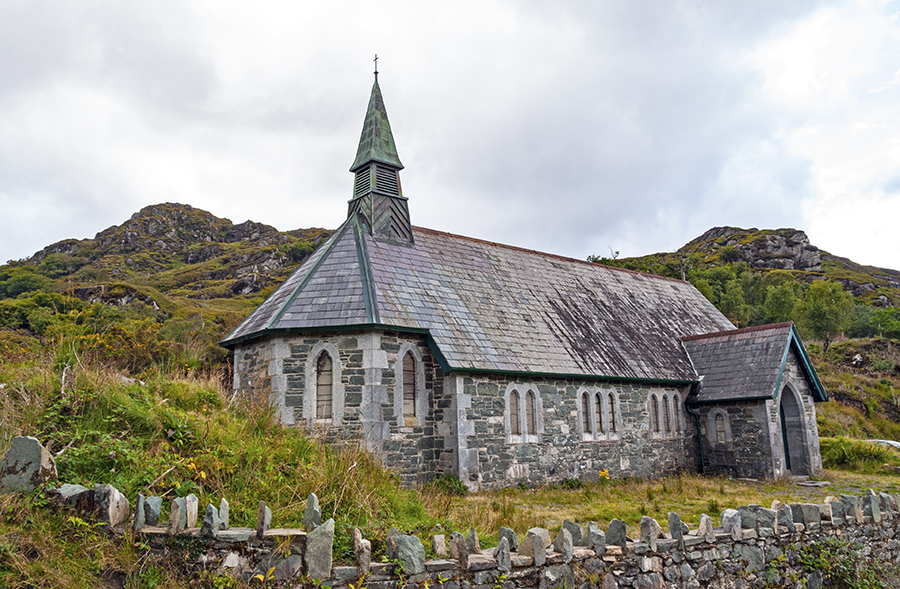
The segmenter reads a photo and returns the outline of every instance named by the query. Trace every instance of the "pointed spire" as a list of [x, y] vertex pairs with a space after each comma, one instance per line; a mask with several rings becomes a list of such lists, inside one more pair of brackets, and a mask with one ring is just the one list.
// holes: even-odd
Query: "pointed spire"
[[368, 163], [373, 162], [378, 162], [403, 170], [403, 166], [399, 159], [378, 82], [376, 72], [376, 78], [371, 93], [361, 135], [356, 158], [350, 170], [354, 172]]

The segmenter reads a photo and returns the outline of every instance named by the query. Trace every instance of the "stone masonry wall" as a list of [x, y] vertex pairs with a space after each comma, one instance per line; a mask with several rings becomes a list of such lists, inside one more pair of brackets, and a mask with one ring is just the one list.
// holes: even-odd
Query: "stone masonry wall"
[[[697, 468], [697, 445], [692, 422], [688, 422], [682, 401], [672, 411], [673, 433], [650, 434], [648, 398], [651, 393], [683, 399], [688, 390], [657, 386], [576, 380], [539, 379], [522, 382], [499, 376], [461, 377], [463, 409], [457, 429], [468, 431], [464, 448], [470, 452], [467, 467], [459, 476], [471, 488], [502, 488], [522, 482], [532, 485], [572, 478], [597, 481], [600, 470], [606, 470], [610, 476], [627, 476], [648, 477]], [[580, 426], [579, 392], [586, 390], [591, 394], [613, 392], [617, 398], [616, 433], [607, 432], [591, 440], [584, 440]], [[513, 439], [509, 434], [509, 423], [505, 416], [507, 399], [513, 388], [523, 395], [530, 390], [538, 394], [539, 412], [538, 428], [534, 435]]]
[[[275, 409], [284, 425], [306, 427], [309, 431], [322, 433], [327, 439], [364, 439], [370, 449], [382, 457], [386, 465], [399, 473], [404, 484], [411, 486], [453, 469], [452, 449], [444, 448], [443, 439], [436, 437], [434, 424], [444, 419], [443, 412], [451, 405], [443, 396], [443, 374], [421, 335], [392, 332], [368, 331], [296, 336], [270, 337], [235, 348], [235, 394], [251, 400], [267, 400]], [[398, 414], [396, 371], [399, 355], [411, 349], [421, 367], [421, 413], [418, 419], [406, 419]], [[322, 351], [328, 351], [332, 358], [335, 374], [333, 420], [315, 419], [315, 393], [306, 396], [307, 387], [314, 387], [313, 363]]]

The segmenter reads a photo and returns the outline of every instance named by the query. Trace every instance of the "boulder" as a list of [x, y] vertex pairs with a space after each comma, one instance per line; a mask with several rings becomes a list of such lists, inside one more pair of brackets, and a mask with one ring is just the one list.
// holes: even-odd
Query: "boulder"
[[512, 529], [505, 527], [499, 527], [499, 539], [506, 538], [508, 542], [509, 546], [511, 552], [517, 552], [519, 543], [517, 534]]
[[391, 538], [390, 542], [393, 542], [393, 550], [405, 575], [409, 576], [419, 574], [425, 572], [425, 551], [421, 542], [416, 536], [406, 535], [399, 535]]
[[318, 498], [315, 493], [310, 493], [308, 496], [304, 512], [303, 519], [304, 528], [309, 532], [313, 530], [321, 524], [322, 514]]
[[334, 520], [330, 519], [307, 534], [306, 561], [307, 572], [310, 578], [322, 580], [330, 578], [332, 563], [332, 553], [334, 538]]
[[800, 503], [790, 504], [794, 523], [799, 523], [807, 526], [812, 523], [821, 523], [821, 518], [819, 508], [816, 504]]
[[774, 530], [776, 522], [777, 514], [773, 509], [769, 509], [756, 505], [751, 505], [750, 508], [756, 519], [756, 528], [769, 528]]
[[11, 445], [0, 463], [0, 492], [5, 493], [17, 492], [24, 493], [29, 493], [44, 483], [57, 480], [57, 473], [55, 463], [51, 454], [40, 443], [36, 438], [29, 436], [19, 436], [13, 438]]
[[58, 501], [65, 507], [73, 510], [79, 513], [92, 514], [95, 510], [95, 502], [93, 489], [89, 489], [80, 485], [74, 484], [64, 484], [53, 491]]
[[754, 508], [762, 507], [757, 505], [752, 505], [748, 506], [743, 506], [736, 508], [741, 517], [741, 529], [757, 529], [757, 517]]
[[130, 506], [126, 497], [112, 485], [95, 485], [94, 492], [94, 497], [95, 505], [98, 511], [98, 519], [102, 522], [106, 523], [111, 527], [115, 528], [128, 521], [130, 514]]

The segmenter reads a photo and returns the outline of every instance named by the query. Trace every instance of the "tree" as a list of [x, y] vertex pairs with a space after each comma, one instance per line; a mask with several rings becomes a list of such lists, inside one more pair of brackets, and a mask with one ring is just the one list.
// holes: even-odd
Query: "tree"
[[815, 338], [823, 340], [823, 353], [827, 351], [833, 337], [849, 327], [854, 308], [852, 296], [844, 291], [842, 286], [839, 282], [825, 281], [816, 281], [810, 287], [805, 299], [798, 307], [798, 314], [803, 324]]
[[788, 321], [792, 319], [794, 310], [797, 300], [794, 290], [794, 286], [792, 281], [785, 281], [777, 286], [768, 286], [766, 290], [766, 296], [764, 306], [766, 315], [769, 321], [776, 323]]
[[734, 279], [726, 282], [725, 292], [721, 298], [719, 307], [722, 313], [728, 317], [733, 322], [739, 326], [747, 323], [749, 316], [749, 308], [745, 301], [744, 292], [740, 279]]

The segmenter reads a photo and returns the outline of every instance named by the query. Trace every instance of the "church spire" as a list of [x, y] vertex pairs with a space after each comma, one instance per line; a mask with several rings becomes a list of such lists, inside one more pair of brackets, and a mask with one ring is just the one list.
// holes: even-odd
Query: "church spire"
[[407, 202], [403, 195], [398, 172], [404, 168], [398, 156], [378, 81], [376, 60], [375, 80], [371, 93], [355, 160], [350, 170], [355, 176], [353, 196], [349, 203], [348, 217], [358, 213], [362, 216], [371, 234], [395, 241], [412, 243], [413, 239]]

